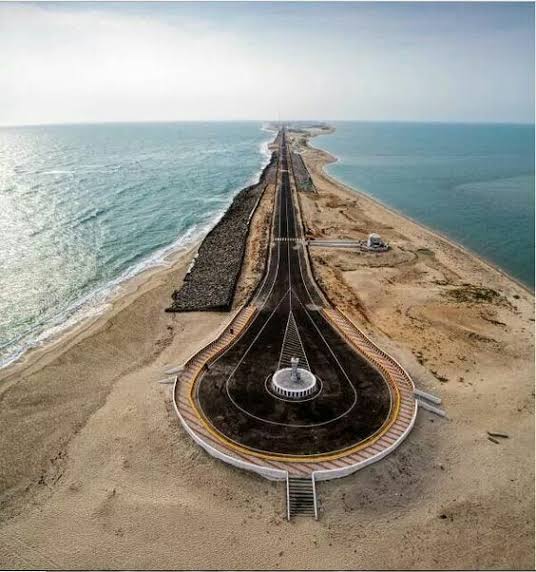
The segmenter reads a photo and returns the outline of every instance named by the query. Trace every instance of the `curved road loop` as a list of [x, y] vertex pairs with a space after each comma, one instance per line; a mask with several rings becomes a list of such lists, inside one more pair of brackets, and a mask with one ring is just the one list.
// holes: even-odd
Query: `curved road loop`
[[[283, 470], [295, 475], [317, 473], [327, 478], [346, 474], [380, 458], [395, 448], [412, 427], [416, 412], [412, 381], [401, 366], [371, 342], [347, 317], [329, 304], [313, 278], [301, 220], [295, 179], [293, 175], [286, 135], [284, 129], [279, 136], [277, 189], [273, 217], [271, 240], [266, 272], [251, 303], [240, 311], [223, 333], [188, 362], [174, 389], [176, 410], [183, 424], [193, 438], [215, 456], [262, 473], [262, 468]], [[298, 357], [302, 368], [310, 370], [319, 380], [318, 392], [300, 401], [285, 400], [270, 391], [270, 378], [278, 369], [290, 366], [291, 357]]]

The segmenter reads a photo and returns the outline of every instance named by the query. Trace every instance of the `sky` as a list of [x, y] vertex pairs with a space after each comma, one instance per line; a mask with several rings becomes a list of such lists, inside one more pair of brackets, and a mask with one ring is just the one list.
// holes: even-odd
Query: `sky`
[[292, 119], [496, 122], [534, 122], [534, 5], [530, 3], [307, 3], [265, 2], [183, 3], [30, 3], [0, 2], [0, 125], [121, 121]]

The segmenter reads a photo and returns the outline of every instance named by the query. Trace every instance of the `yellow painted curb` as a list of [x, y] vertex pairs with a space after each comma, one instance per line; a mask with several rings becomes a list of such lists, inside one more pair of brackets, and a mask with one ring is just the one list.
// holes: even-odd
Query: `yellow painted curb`
[[[372, 358], [364, 354], [363, 350], [355, 345], [326, 314], [322, 311], [329, 323], [355, 348], [375, 367], [381, 372], [391, 388], [394, 399], [394, 405], [386, 422], [373, 434], [366, 439], [357, 444], [336, 452], [337, 453], [310, 455], [291, 455], [262, 452], [239, 444], [231, 440], [218, 431], [214, 427], [198, 407], [194, 397], [194, 391], [203, 369], [203, 365], [192, 380], [189, 395], [189, 400], [193, 410], [208, 432], [224, 446], [240, 453], [268, 460], [302, 463], [319, 462], [333, 460], [345, 457], [364, 449], [377, 441], [388, 432], [398, 417], [401, 399], [397, 383], [385, 369]], [[250, 322], [252, 315], [236, 335], [236, 338]], [[219, 352], [210, 358], [210, 360], [226, 348], [222, 348]]]

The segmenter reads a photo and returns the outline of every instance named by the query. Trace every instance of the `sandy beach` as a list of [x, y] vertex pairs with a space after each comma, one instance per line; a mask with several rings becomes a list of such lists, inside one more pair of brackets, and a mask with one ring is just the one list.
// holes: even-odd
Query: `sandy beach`
[[[332, 302], [342, 308], [379, 344], [404, 365], [420, 388], [442, 397], [447, 419], [421, 411], [412, 434], [392, 456], [345, 479], [319, 484], [322, 518], [285, 520], [283, 486], [230, 467], [208, 456], [184, 433], [171, 407], [170, 385], [158, 384], [166, 369], [179, 364], [208, 342], [250, 295], [262, 273], [274, 195], [273, 185], [267, 189], [253, 218], [233, 309], [229, 312], [164, 313], [173, 290], [179, 286], [199, 244], [175, 256], [171, 266], [137, 277], [101, 318], [1, 371], [0, 456], [0, 568], [255, 569], [385, 569], [532, 568], [534, 564], [534, 296], [513, 280], [452, 243], [332, 179], [322, 170], [333, 158], [298, 135], [294, 139], [311, 173], [317, 192], [299, 195], [303, 218], [310, 238], [363, 238], [376, 231], [393, 247], [384, 255], [311, 247], [314, 273]], [[508, 437], [490, 441], [487, 431], [507, 433]]]

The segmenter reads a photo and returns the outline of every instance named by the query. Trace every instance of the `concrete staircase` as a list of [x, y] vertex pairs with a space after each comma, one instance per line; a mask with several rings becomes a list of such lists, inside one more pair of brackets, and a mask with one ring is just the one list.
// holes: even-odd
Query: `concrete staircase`
[[318, 513], [316, 493], [316, 489], [313, 477], [305, 478], [287, 477], [287, 517], [289, 521], [294, 516], [302, 515], [307, 516], [311, 516], [318, 520]]

